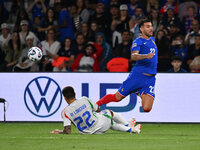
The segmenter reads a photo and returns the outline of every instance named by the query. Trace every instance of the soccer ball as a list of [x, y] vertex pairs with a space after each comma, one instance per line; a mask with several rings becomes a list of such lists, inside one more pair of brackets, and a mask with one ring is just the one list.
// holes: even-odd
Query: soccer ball
[[38, 47], [31, 47], [28, 52], [28, 57], [30, 60], [36, 62], [34, 61], [38, 61], [41, 60], [42, 56], [42, 50]]

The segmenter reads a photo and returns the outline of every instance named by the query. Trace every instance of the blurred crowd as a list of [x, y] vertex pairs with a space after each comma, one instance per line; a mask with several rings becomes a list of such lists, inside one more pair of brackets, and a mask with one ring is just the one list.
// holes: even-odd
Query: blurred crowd
[[[195, 0], [0, 0], [0, 72], [26, 72], [31, 71], [38, 72], [56, 72], [60, 71], [67, 72], [128, 72], [136, 64], [130, 58], [130, 52], [132, 41], [138, 37], [140, 33], [138, 24], [145, 18], [151, 19], [153, 26], [154, 35], [158, 49], [158, 72], [200, 72], [200, 2]], [[41, 61], [33, 62], [27, 58], [28, 49], [34, 46], [41, 47], [44, 56]]]

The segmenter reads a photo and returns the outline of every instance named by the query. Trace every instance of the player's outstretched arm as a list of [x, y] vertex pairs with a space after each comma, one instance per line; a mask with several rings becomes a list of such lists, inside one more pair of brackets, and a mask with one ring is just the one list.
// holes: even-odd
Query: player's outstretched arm
[[62, 130], [56, 129], [50, 132], [52, 134], [71, 134], [71, 126], [66, 126], [65, 125], [64, 130]]
[[133, 51], [131, 54], [131, 59], [132, 61], [136, 61], [146, 59], [152, 59], [155, 53], [143, 54], [139, 54], [139, 51]]

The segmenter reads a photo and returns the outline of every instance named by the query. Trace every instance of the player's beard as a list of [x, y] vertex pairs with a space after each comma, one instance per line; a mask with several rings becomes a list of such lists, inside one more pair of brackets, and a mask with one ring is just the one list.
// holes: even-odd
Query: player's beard
[[144, 35], [150, 38], [152, 35], [153, 34], [149, 34], [145, 31], [144, 30]]

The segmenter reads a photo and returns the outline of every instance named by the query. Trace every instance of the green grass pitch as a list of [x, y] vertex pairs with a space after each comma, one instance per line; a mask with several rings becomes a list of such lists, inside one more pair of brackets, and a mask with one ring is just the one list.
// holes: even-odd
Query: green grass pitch
[[110, 130], [106, 133], [101, 135], [80, 135], [75, 127], [72, 127], [72, 135], [53, 135], [48, 133], [55, 128], [61, 129], [63, 128], [62, 123], [4, 123], [0, 122], [0, 150], [200, 150], [200, 124], [142, 124], [142, 130], [141, 134], [134, 134], [118, 132]]

